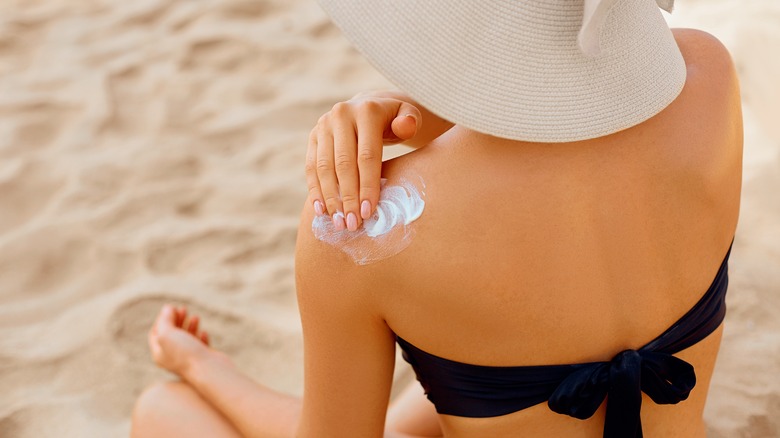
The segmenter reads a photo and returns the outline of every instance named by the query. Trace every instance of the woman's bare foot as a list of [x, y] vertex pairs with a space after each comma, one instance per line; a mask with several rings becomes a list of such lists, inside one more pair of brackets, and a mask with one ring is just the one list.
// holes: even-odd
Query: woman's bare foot
[[210, 357], [221, 361], [228, 365], [232, 365], [230, 359], [224, 354], [210, 348], [208, 332], [200, 329], [200, 318], [196, 315], [189, 315], [186, 307], [175, 307], [167, 303], [161, 310], [148, 334], [148, 342], [154, 362], [159, 366], [184, 378], [189, 367], [196, 361]]

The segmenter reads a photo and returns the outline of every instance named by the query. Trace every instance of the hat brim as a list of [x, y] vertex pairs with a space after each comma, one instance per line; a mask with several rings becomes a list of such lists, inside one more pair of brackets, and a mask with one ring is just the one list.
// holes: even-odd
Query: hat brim
[[595, 57], [585, 56], [578, 45], [577, 38], [582, 23], [583, 5], [581, 1], [516, 1], [430, 0], [423, 2], [412, 0], [319, 0], [322, 6], [349, 39], [380, 72], [431, 111], [452, 122], [483, 133], [509, 139], [537, 142], [567, 142], [600, 137], [637, 125], [663, 110], [678, 96], [686, 81], [686, 65], [674, 38], [654, 0], [620, 0], [613, 6], [605, 20], [600, 36], [601, 53]]

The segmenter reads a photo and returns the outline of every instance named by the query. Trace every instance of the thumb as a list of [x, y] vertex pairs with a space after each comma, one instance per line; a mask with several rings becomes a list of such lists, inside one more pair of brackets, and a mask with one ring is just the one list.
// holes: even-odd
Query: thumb
[[392, 133], [401, 140], [408, 140], [414, 137], [419, 131], [421, 127], [422, 117], [420, 111], [414, 106], [405, 102], [399, 106], [398, 112], [391, 124]]

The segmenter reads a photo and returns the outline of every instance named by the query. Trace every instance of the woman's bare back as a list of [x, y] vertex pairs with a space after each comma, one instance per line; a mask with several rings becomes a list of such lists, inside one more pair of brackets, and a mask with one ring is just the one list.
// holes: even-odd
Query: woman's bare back
[[[638, 348], [656, 337], [688, 311], [708, 288], [733, 238], [738, 214], [741, 173], [741, 132], [738, 84], [728, 54], [714, 38], [698, 31], [674, 31], [688, 66], [688, 81], [680, 97], [668, 108], [645, 123], [607, 137], [568, 144], [536, 144], [507, 141], [485, 136], [456, 126], [423, 149], [384, 164], [383, 175], [391, 181], [420, 175], [426, 183], [427, 200], [423, 216], [415, 222], [417, 232], [411, 245], [397, 256], [364, 268], [375, 278], [375, 296], [383, 297], [378, 310], [396, 334], [429, 353], [461, 362], [496, 366], [547, 365], [608, 360], [623, 349]], [[582, 421], [553, 413], [543, 404], [505, 416], [482, 419], [440, 416], [446, 436], [601, 436], [604, 407], [590, 420]], [[712, 336], [677, 355], [695, 365], [698, 382], [688, 401], [672, 406], [658, 406], [645, 397], [641, 415], [646, 436], [705, 436], [701, 416], [720, 338], [720, 328]]]

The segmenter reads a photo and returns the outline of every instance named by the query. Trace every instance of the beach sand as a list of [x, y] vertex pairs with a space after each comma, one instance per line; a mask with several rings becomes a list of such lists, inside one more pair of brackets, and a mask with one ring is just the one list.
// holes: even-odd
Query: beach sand
[[[332, 104], [363, 90], [390, 86], [335, 30], [313, 0], [141, 0], [134, 2], [99, 0], [0, 0], [0, 437], [127, 437], [132, 404], [144, 386], [167, 375], [151, 363], [144, 336], [162, 302], [182, 302], [201, 315], [215, 345], [233, 357], [241, 369], [271, 387], [299, 394], [302, 388], [302, 344], [294, 293], [293, 254], [299, 211], [307, 195], [302, 170], [308, 130]], [[720, 37], [732, 51], [742, 79], [746, 120], [745, 177], [742, 216], [732, 258], [727, 326], [706, 413], [710, 437], [772, 437], [780, 431], [780, 257], [780, 85], [780, 5], [774, 0], [680, 0], [672, 25], [705, 29]], [[398, 367], [397, 381], [409, 381], [408, 368]]]

